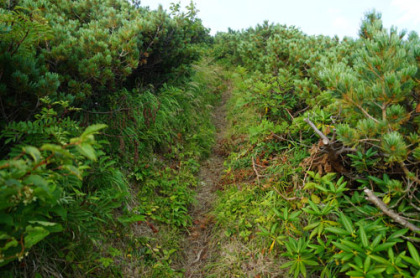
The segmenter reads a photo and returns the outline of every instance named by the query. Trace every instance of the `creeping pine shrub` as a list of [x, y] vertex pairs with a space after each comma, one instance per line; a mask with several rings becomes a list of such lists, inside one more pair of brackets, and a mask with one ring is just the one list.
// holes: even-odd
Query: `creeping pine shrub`
[[[249, 148], [230, 156], [246, 162], [258, 178], [256, 183], [267, 189], [279, 185], [275, 191], [285, 201], [282, 207], [267, 198], [276, 216], [261, 226], [259, 235], [270, 239], [270, 246], [280, 245], [279, 253], [291, 260], [283, 265], [295, 277], [309, 276], [336, 277], [343, 275], [354, 277], [420, 277], [418, 262], [419, 236], [418, 231], [420, 194], [418, 172], [420, 140], [419, 133], [419, 95], [420, 42], [417, 35], [383, 28], [380, 14], [374, 12], [366, 15], [360, 29], [360, 39], [345, 38], [341, 41], [337, 38], [307, 36], [293, 28], [265, 23], [241, 32], [216, 35], [216, 46], [225, 62], [228, 58], [233, 66], [237, 66], [242, 79], [238, 87], [242, 94], [238, 103], [257, 113], [260, 118], [249, 129]], [[399, 221], [385, 213], [384, 205], [410, 224]], [[279, 231], [291, 225], [295, 228], [285, 231], [293, 238], [284, 241]], [[260, 154], [260, 162], [250, 166], [251, 153]], [[297, 153], [295, 149], [302, 150], [301, 158], [288, 159], [290, 153]], [[375, 198], [366, 199], [365, 189], [369, 189]], [[329, 142], [325, 145], [320, 137], [321, 132]], [[233, 158], [229, 166], [239, 165]], [[234, 213], [243, 219], [252, 218]], [[294, 221], [285, 220], [293, 216]]]

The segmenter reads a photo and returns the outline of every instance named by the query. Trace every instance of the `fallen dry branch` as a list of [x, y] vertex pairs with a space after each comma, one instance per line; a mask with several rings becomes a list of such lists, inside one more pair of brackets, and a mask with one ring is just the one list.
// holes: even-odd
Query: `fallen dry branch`
[[256, 167], [255, 161], [253, 157], [252, 158], [252, 163], [253, 169], [256, 175], [258, 184], [260, 184], [260, 177], [263, 177], [263, 175], [260, 175], [257, 170]]
[[299, 199], [299, 198], [295, 196], [296, 197], [287, 197], [282, 194], [278, 189], [273, 186], [272, 189], [280, 196], [284, 199], [288, 201], [291, 201]]
[[420, 232], [420, 228], [411, 223], [406, 220], [401, 216], [392, 210], [387, 207], [385, 203], [376, 196], [375, 196], [373, 191], [369, 189], [365, 188], [364, 191], [367, 196], [367, 200], [371, 202], [377, 207], [385, 214], [404, 227], [408, 228], [409, 229], [414, 232]]
[[309, 124], [312, 128], [321, 138], [324, 145], [328, 145], [330, 142], [330, 141], [327, 137], [327, 136], [322, 133], [309, 118], [305, 118], [304, 121]]
[[198, 252], [197, 257], [191, 264], [194, 264], [200, 261], [202, 252], [203, 252], [205, 248], [202, 249]]

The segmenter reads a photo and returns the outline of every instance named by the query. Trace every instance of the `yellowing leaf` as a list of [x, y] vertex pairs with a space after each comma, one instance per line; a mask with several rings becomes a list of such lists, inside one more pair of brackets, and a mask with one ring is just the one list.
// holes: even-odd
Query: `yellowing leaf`
[[321, 201], [321, 200], [317, 195], [313, 194], [311, 195], [311, 199], [315, 204], [319, 204]]
[[389, 203], [391, 199], [390, 195], [386, 195], [383, 199], [383, 201], [385, 204], [389, 204]]
[[271, 252], [274, 247], [275, 243], [275, 241], [274, 239], [271, 245], [270, 244], [269, 252]]

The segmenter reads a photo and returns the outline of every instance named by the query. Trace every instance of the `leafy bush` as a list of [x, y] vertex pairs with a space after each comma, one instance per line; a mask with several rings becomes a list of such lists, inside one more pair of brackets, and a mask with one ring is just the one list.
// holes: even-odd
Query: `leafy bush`
[[89, 165], [88, 160], [97, 160], [94, 135], [106, 125], [95, 125], [87, 128], [79, 137], [73, 138], [68, 142], [60, 144], [45, 144], [38, 148], [30, 146], [23, 147], [20, 155], [11, 159], [0, 161], [1, 193], [0, 197], [1, 205], [1, 250], [0, 248], [1, 266], [17, 258], [21, 260], [32, 247], [51, 233], [63, 231], [66, 225], [67, 217], [70, 212], [65, 204], [71, 203], [82, 195], [82, 180], [84, 171]]
[[[149, 201], [142, 207], [134, 192], [142, 191], [150, 193], [149, 198], [158, 197], [150, 190], [152, 173], [170, 166], [177, 161], [182, 165], [182, 180], [174, 172], [159, 178], [165, 192], [158, 201], [163, 207], [152, 220], [181, 228], [187, 226], [190, 220], [186, 210], [192, 201], [191, 188], [196, 182], [192, 175], [197, 169], [197, 160], [209, 153], [214, 131], [206, 108], [217, 99], [218, 78], [212, 67], [192, 65], [201, 58], [203, 43], [209, 42], [208, 30], [204, 28], [192, 3], [184, 13], [176, 4], [169, 13], [161, 9], [154, 11], [126, 0], [110, 1], [43, 1], [20, 0], [1, 2], [0, 7], [0, 151], [3, 160], [1, 166], [2, 217], [0, 231], [2, 267], [0, 276], [53, 275], [64, 270], [75, 277], [93, 274], [98, 276], [121, 275], [123, 266], [121, 258], [132, 253], [124, 247], [125, 239], [153, 252], [146, 243], [134, 239], [133, 224], [146, 220]], [[153, 257], [162, 264], [162, 269], [172, 269], [169, 262], [177, 249], [168, 248], [164, 257]], [[171, 201], [173, 187], [178, 187], [177, 203]], [[154, 163], [169, 152], [162, 165]], [[137, 264], [143, 265], [142, 255], [138, 253]], [[108, 128], [99, 130], [103, 122], [108, 123]], [[101, 139], [94, 142], [92, 134]], [[119, 261], [115, 266], [110, 260]]]

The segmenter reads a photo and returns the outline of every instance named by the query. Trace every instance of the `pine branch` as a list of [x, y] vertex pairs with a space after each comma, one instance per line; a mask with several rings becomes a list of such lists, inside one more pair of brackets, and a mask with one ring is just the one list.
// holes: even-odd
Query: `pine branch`
[[400, 166], [403, 170], [407, 178], [417, 183], [418, 184], [420, 184], [420, 179], [411, 173], [407, 167], [404, 162], [400, 162]]
[[420, 228], [411, 223], [406, 220], [401, 216], [392, 210], [387, 207], [385, 203], [376, 196], [375, 196], [373, 191], [369, 189], [365, 188], [364, 191], [367, 196], [367, 200], [374, 204], [377, 207], [385, 214], [404, 227], [408, 228], [409, 229], [414, 232], [420, 232]]
[[376, 123], [379, 123], [379, 121], [368, 113], [362, 106], [358, 104], [353, 101], [352, 101], [355, 106], [361, 110], [364, 115], [368, 118], [372, 120]]

